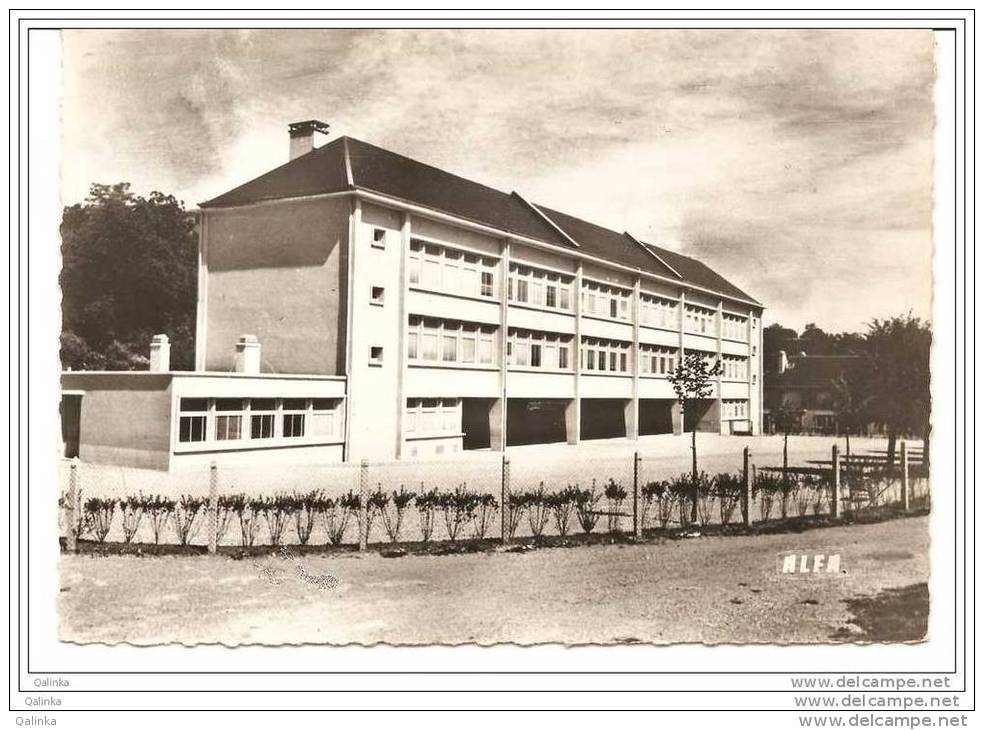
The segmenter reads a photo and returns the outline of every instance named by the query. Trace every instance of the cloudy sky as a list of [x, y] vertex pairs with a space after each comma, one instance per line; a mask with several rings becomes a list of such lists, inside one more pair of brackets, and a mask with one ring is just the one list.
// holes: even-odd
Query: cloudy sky
[[933, 37], [924, 31], [257, 31], [76, 31], [63, 34], [63, 203], [80, 202], [92, 182], [129, 181], [140, 194], [158, 188], [194, 205], [287, 161], [287, 122], [312, 118], [330, 122], [333, 134], [349, 135], [581, 217], [702, 259], [767, 305], [767, 320], [799, 328], [809, 321], [835, 331], [859, 329], [870, 318], [906, 312], [928, 317], [931, 299]]

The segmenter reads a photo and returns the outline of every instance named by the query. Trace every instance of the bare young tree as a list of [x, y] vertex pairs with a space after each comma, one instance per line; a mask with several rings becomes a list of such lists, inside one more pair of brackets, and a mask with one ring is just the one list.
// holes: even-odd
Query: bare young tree
[[[673, 388], [686, 420], [686, 414], [691, 413], [695, 410], [697, 401], [709, 398], [713, 391], [714, 379], [722, 373], [721, 361], [717, 360], [710, 366], [702, 354], [689, 353], [668, 377]], [[692, 485], [692, 497], [691, 522], [696, 522], [698, 515], [697, 492], [698, 476], [696, 437], [697, 419], [691, 417]]]

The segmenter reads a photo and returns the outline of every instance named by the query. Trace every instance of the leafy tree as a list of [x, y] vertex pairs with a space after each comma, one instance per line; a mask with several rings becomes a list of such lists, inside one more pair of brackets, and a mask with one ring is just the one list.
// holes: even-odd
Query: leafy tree
[[[719, 359], [710, 367], [702, 355], [690, 352], [668, 377], [680, 404], [685, 418], [697, 401], [709, 398], [713, 390], [713, 379], [721, 374], [722, 368]], [[697, 521], [698, 500], [697, 495], [698, 473], [696, 440], [697, 418], [691, 418], [692, 482], [693, 487], [692, 499], [691, 522]]]
[[835, 415], [838, 429], [845, 437], [845, 454], [849, 460], [851, 453], [850, 435], [861, 431], [867, 421], [866, 415], [872, 398], [865, 390], [862, 380], [863, 371], [855, 366], [844, 371], [836, 378], [831, 381], [831, 400], [830, 405]]
[[909, 314], [882, 320], [874, 319], [869, 325], [865, 340], [865, 389], [871, 395], [867, 410], [870, 420], [884, 425], [889, 437], [888, 455], [891, 462], [894, 458], [898, 435], [917, 434], [924, 439], [924, 448], [928, 449], [931, 398], [930, 389], [930, 356], [932, 337], [930, 325]]
[[147, 367], [147, 353], [152, 335], [165, 332], [173, 344], [172, 369], [191, 369], [193, 365], [197, 278], [197, 241], [194, 220], [177, 198], [154, 191], [146, 198], [131, 193], [128, 182], [111, 185], [93, 184], [84, 203], [64, 207], [61, 229], [62, 271], [60, 277], [63, 319], [61, 341], [62, 366], [77, 369], [138, 369]]

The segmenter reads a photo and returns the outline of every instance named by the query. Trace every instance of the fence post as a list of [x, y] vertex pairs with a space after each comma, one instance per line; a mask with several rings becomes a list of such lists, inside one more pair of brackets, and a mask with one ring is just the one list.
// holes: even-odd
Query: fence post
[[510, 479], [510, 461], [504, 454], [502, 458], [501, 477], [500, 518], [500, 537], [502, 544], [506, 545], [509, 541], [509, 533], [508, 526], [510, 505], [509, 507]]
[[216, 461], [212, 461], [210, 465], [209, 474], [208, 522], [208, 554], [217, 554], [218, 538], [218, 474]]
[[840, 456], [837, 444], [832, 445], [832, 480], [831, 503], [831, 514], [835, 519], [840, 517], [840, 471]]
[[66, 534], [66, 551], [74, 554], [77, 550], [77, 534], [76, 536], [78, 497], [78, 458], [73, 458], [70, 463], [69, 484], [69, 488], [67, 497], [66, 514], [67, 525]]
[[368, 542], [368, 509], [369, 487], [369, 463], [368, 459], [361, 459], [360, 470], [359, 487], [360, 491], [359, 506], [359, 550], [364, 552], [367, 548]]
[[751, 505], [752, 487], [751, 456], [750, 447], [746, 446], [743, 450], [743, 480], [741, 496], [741, 505], [743, 524], [747, 527], [751, 525]]
[[903, 510], [908, 511], [910, 507], [909, 464], [906, 441], [902, 441], [900, 454], [901, 460], [901, 498]]
[[637, 450], [634, 454], [633, 465], [633, 533], [636, 539], [642, 539], [643, 526], [639, 516], [639, 492], [640, 488], [639, 481], [639, 471], [641, 458]]

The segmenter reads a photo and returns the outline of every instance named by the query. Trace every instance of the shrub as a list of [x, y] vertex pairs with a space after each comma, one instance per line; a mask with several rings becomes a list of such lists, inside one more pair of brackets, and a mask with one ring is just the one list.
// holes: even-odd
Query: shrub
[[366, 536], [367, 542], [372, 532], [372, 525], [377, 515], [381, 516], [385, 514], [390, 499], [389, 495], [381, 489], [381, 485], [377, 485], [377, 490], [369, 495], [367, 499], [366, 528]]
[[468, 491], [466, 485], [462, 483], [454, 492], [441, 494], [438, 498], [438, 505], [442, 510], [448, 538], [451, 542], [455, 542], [462, 527], [468, 523], [472, 518], [475, 504], [473, 499], [474, 495]]
[[537, 488], [520, 494], [523, 503], [531, 533], [536, 540], [540, 540], [545, 529], [549, 516], [549, 506], [543, 482], [541, 481]]
[[780, 514], [782, 519], [788, 518], [789, 504], [791, 499], [795, 499], [799, 484], [796, 476], [787, 473], [782, 475], [778, 478], [777, 489], [780, 499]]
[[811, 480], [813, 484], [812, 501], [812, 506], [814, 515], [820, 515], [825, 509], [825, 503], [829, 503], [831, 489], [826, 479], [822, 476], [816, 475]]
[[194, 537], [197, 532], [199, 525], [197, 518], [205, 502], [203, 499], [187, 495], [182, 495], [175, 506], [171, 514], [176, 534], [181, 545], [187, 545]]
[[670, 481], [652, 481], [644, 484], [641, 491], [643, 496], [642, 523], [644, 527], [647, 514], [651, 509], [655, 508], [655, 512], [660, 528], [666, 529], [671, 518], [675, 500]]
[[798, 516], [802, 518], [806, 516], [812, 499], [814, 490], [812, 475], [802, 475], [798, 480], [793, 496]]
[[[439, 506], [439, 495], [436, 489], [431, 490], [417, 494], [414, 498], [415, 506], [418, 512], [420, 528], [423, 542], [428, 542], [433, 534], [434, 521], [436, 512]], [[423, 482], [421, 486], [423, 489]]]
[[718, 500], [721, 525], [729, 525], [741, 501], [744, 484], [743, 474], [726, 472], [717, 474], [713, 479]]
[[710, 523], [713, 518], [714, 509], [716, 498], [716, 487], [713, 478], [709, 478], [705, 472], [701, 471], [697, 476], [695, 483], [691, 474], [691, 487], [692, 493], [697, 495], [698, 519], [702, 527], [706, 527]]
[[396, 542], [399, 540], [400, 532], [406, 509], [414, 498], [413, 492], [407, 492], [402, 484], [399, 491], [393, 491], [386, 506], [381, 512], [381, 516], [384, 527], [391, 542]]
[[565, 489], [547, 496], [546, 504], [553, 516], [556, 529], [558, 533], [561, 537], [565, 537], [569, 534], [571, 517], [575, 508], [576, 490], [569, 485]]
[[122, 530], [124, 542], [128, 544], [132, 541], [138, 531], [143, 513], [143, 500], [142, 495], [135, 497], [131, 495], [125, 498], [119, 500], [118, 504], [122, 520]]
[[582, 529], [586, 534], [590, 534], [597, 524], [599, 517], [596, 508], [598, 502], [602, 495], [596, 494], [594, 482], [593, 481], [591, 490], [575, 487], [573, 494], [575, 502], [575, 509], [578, 521]]
[[523, 493], [514, 493], [510, 492], [507, 499], [508, 509], [506, 515], [506, 520], [507, 534], [510, 539], [514, 538], [523, 514], [524, 514], [527, 505]]
[[770, 519], [776, 496], [781, 493], [781, 489], [782, 477], [765, 472], [756, 475], [753, 486], [753, 492], [759, 504], [761, 520], [766, 521]]
[[335, 499], [322, 495], [320, 495], [316, 504], [316, 510], [322, 520], [329, 544], [336, 546], [341, 544], [348, 524], [351, 517], [351, 510], [343, 506], [340, 499]]
[[670, 480], [670, 489], [673, 499], [678, 511], [680, 527], [687, 527], [690, 523], [690, 513], [692, 490], [692, 479], [690, 474], [684, 474]]
[[254, 545], [259, 527], [259, 518], [265, 505], [262, 500], [247, 497], [242, 494], [230, 496], [230, 507], [237, 516], [240, 524], [241, 532], [241, 543], [243, 547], [250, 547]]
[[84, 504], [85, 521], [96, 538], [100, 542], [104, 542], [110, 530], [117, 501], [113, 499], [105, 499], [94, 497], [86, 500]]
[[143, 513], [148, 516], [151, 524], [155, 544], [159, 544], [161, 534], [165, 525], [168, 523], [175, 507], [175, 501], [160, 495], [155, 495], [145, 498], [143, 504]]
[[295, 502], [290, 496], [278, 493], [271, 497], [262, 498], [257, 500], [258, 511], [262, 514], [267, 525], [270, 536], [270, 544], [274, 546], [281, 545], [287, 525], [295, 511]]
[[315, 490], [304, 493], [294, 492], [290, 499], [292, 511], [294, 518], [295, 531], [300, 545], [305, 545], [309, 542], [315, 523], [321, 496], [319, 491]]
[[227, 495], [220, 495], [217, 500], [216, 535], [216, 545], [221, 544], [227, 530], [232, 517], [235, 513], [234, 505], [235, 501], [235, 496]]
[[475, 501], [473, 521], [473, 536], [479, 539], [484, 539], [488, 531], [491, 526], [499, 507], [498, 502], [494, 495], [487, 493], [475, 496]]
[[604, 494], [608, 502], [609, 512], [607, 516], [608, 522], [608, 529], [610, 533], [616, 533], [620, 531], [620, 512], [627, 494], [626, 490], [621, 485], [621, 484], [610, 478], [604, 489]]

